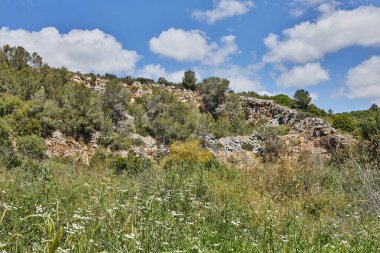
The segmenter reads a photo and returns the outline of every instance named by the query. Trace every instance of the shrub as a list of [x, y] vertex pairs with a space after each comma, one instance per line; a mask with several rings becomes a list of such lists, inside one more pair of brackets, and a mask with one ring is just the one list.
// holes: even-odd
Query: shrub
[[197, 140], [192, 140], [184, 142], [180, 142], [178, 141], [173, 143], [170, 147], [168, 160], [170, 161], [179, 162], [184, 161], [188, 162], [192, 162], [204, 164], [211, 162], [213, 159], [213, 157], [210, 151], [202, 149], [199, 141]]
[[277, 134], [274, 128], [268, 127], [261, 127], [258, 131], [258, 136], [263, 142], [263, 148], [262, 157], [265, 162], [272, 162], [278, 159], [284, 152], [286, 147], [284, 142], [282, 140]]
[[94, 168], [102, 168], [106, 167], [109, 155], [109, 154], [106, 149], [102, 148], [103, 147], [98, 147], [95, 152], [91, 159], [90, 164], [91, 167]]
[[355, 130], [355, 125], [353, 120], [349, 115], [343, 114], [339, 114], [335, 116], [334, 117], [334, 118], [332, 126], [337, 129], [340, 129], [347, 132], [351, 132]]
[[117, 175], [124, 174], [134, 174], [142, 172], [142, 171], [150, 169], [152, 167], [152, 163], [149, 159], [137, 156], [137, 155], [131, 152], [130, 152], [127, 157], [125, 157], [118, 155], [114, 157], [112, 162], [111, 163], [111, 167]]
[[254, 147], [251, 143], [243, 143], [241, 147], [245, 150], [248, 151], [252, 151]]
[[203, 101], [205, 108], [205, 110], [209, 112], [215, 117], [216, 117], [216, 109], [219, 105], [223, 104], [226, 98], [225, 92], [229, 89], [229, 80], [216, 77], [211, 77], [209, 78], [204, 80], [202, 85], [201, 88], [203, 95]]
[[279, 94], [269, 98], [278, 104], [289, 107], [293, 107], [294, 105], [294, 100], [288, 96], [284, 94]]
[[319, 108], [315, 105], [314, 104], [310, 104], [307, 109], [307, 112], [311, 113], [318, 117], [323, 117], [327, 116], [327, 114], [324, 110]]
[[116, 79], [108, 81], [104, 92], [102, 95], [102, 105], [104, 112], [108, 113], [109, 112], [111, 116], [113, 123], [116, 124], [121, 121], [125, 119], [128, 104], [130, 100], [130, 96], [127, 89]]
[[35, 135], [31, 135], [27, 136], [23, 136], [18, 138], [17, 141], [18, 151], [23, 155], [36, 159], [41, 159], [45, 157], [46, 150], [46, 146], [43, 138], [41, 138]]

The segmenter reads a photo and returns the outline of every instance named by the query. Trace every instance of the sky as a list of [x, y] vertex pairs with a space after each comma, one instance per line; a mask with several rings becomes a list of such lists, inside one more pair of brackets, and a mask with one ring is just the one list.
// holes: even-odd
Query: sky
[[56, 67], [64, 66], [71, 70], [87, 73], [111, 73], [121, 76], [127, 75], [148, 77], [157, 80], [160, 76], [175, 82], [181, 81], [184, 70], [191, 69], [196, 72], [199, 81], [210, 76], [217, 76], [229, 79], [231, 88], [235, 91], [254, 91], [260, 94], [273, 95], [283, 93], [292, 96], [298, 88], [309, 91], [316, 105], [327, 110], [331, 108], [334, 112], [368, 109], [373, 103], [380, 104], [380, 0], [374, 0], [177, 0], [0, 0], [0, 45], [24, 46], [29, 52], [38, 52], [49, 65]]

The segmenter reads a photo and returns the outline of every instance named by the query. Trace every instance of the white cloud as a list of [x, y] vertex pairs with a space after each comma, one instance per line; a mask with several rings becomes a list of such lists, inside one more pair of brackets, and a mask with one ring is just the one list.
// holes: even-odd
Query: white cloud
[[328, 13], [333, 11], [340, 4], [338, 1], [332, 0], [292, 0], [290, 3], [290, 15], [294, 17], [299, 17], [304, 15], [308, 11], [312, 9], [317, 9], [322, 13]]
[[164, 31], [157, 37], [152, 38], [150, 41], [150, 47], [151, 51], [159, 55], [177, 60], [177, 61], [192, 62], [198, 62], [209, 65], [217, 65], [226, 62], [230, 55], [238, 52], [238, 48], [235, 42], [235, 36], [231, 35], [222, 37], [219, 45], [215, 42], [209, 42], [209, 41], [205, 33], [199, 30], [192, 30], [188, 31], [181, 29], [171, 28], [166, 31]]
[[370, 99], [374, 102], [380, 102], [380, 55], [376, 56], [373, 56], [349, 71], [347, 75], [347, 80], [348, 96], [351, 98], [366, 99]]
[[277, 82], [280, 86], [285, 88], [292, 87], [302, 88], [303, 87], [315, 85], [323, 81], [329, 80], [329, 74], [326, 70], [321, 67], [320, 63], [309, 63], [302, 66], [296, 66], [289, 70], [284, 70], [278, 79]]
[[380, 31], [379, 27], [380, 21], [380, 9], [373, 6], [364, 6], [351, 10], [338, 10], [328, 15], [323, 15], [315, 22], [304, 22], [292, 28], [284, 30], [281, 37], [272, 33], [263, 40], [270, 51], [263, 57], [263, 61], [275, 63], [284, 62], [305, 63], [323, 58], [325, 54], [335, 52], [341, 49], [353, 46], [374, 47], [380, 47]]
[[113, 36], [106, 34], [102, 31], [97, 29], [93, 30], [73, 30], [66, 34], [60, 34], [56, 28], [52, 27], [46, 27], [39, 31], [32, 32], [20, 29], [14, 31], [4, 27], [0, 29], [0, 45], [8, 44], [12, 46], [21, 46], [31, 52], [38, 52], [48, 64], [55, 67], [59, 67], [64, 66], [73, 71], [105, 73], [125, 73], [133, 70], [140, 56], [136, 52], [123, 49], [122, 45]]
[[233, 64], [222, 67], [211, 69], [203, 70], [205, 69], [197, 69], [197, 72], [201, 73], [204, 76], [216, 76], [230, 80], [230, 88], [236, 92], [247, 91], [254, 91], [260, 94], [268, 93], [264, 89], [258, 78], [255, 74], [254, 70], [255, 66], [253, 65], [249, 65], [245, 67], [241, 67]]
[[[184, 74], [185, 70], [181, 70], [172, 72], [167, 72], [165, 68], [159, 64], [150, 64], [152, 65], [147, 65], [142, 69], [138, 70], [136, 74], [139, 76], [145, 77], [153, 79], [157, 81], [159, 77], [163, 77], [167, 80], [171, 82], [177, 82], [175, 83], [181, 82]], [[198, 78], [199, 80], [199, 76], [197, 73]]]
[[248, 13], [255, 4], [250, 0], [245, 1], [233, 0], [217, 0], [215, 9], [204, 11], [196, 10], [191, 15], [200, 21], [204, 21], [210, 24], [212, 24], [222, 19], [235, 16], [242, 15]]
[[312, 99], [313, 104], [314, 103], [318, 101], [319, 97], [318, 93], [312, 92], [309, 93], [309, 94]]

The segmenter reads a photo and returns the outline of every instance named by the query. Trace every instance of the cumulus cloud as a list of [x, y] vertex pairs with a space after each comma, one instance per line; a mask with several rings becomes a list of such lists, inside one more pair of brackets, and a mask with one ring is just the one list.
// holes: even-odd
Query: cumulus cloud
[[300, 66], [296, 66], [289, 70], [284, 70], [278, 79], [277, 82], [280, 86], [285, 88], [292, 87], [302, 88], [303, 87], [315, 85], [323, 81], [329, 80], [329, 74], [326, 70], [321, 67], [320, 63], [310, 63]]
[[253, 6], [255, 6], [253, 2], [249, 0], [245, 1], [233, 0], [217, 0], [215, 9], [204, 11], [197, 10], [192, 13], [192, 16], [200, 21], [204, 21], [208, 23], [208, 24], [212, 24], [222, 19], [235, 16], [242, 15], [248, 13]]
[[333, 11], [340, 4], [338, 1], [332, 0], [293, 0], [289, 2], [291, 7], [290, 10], [290, 15], [294, 17], [298, 17], [303, 16], [307, 12], [312, 9], [318, 9], [320, 12], [324, 13], [328, 13]]
[[369, 99], [375, 102], [380, 102], [380, 55], [376, 56], [373, 56], [352, 69], [348, 71], [347, 78], [347, 90], [349, 98]]
[[46, 27], [39, 31], [29, 31], [21, 29], [14, 30], [4, 27], [0, 29], [0, 45], [8, 44], [14, 46], [21, 46], [31, 52], [38, 52], [48, 64], [55, 67], [59, 67], [64, 66], [73, 71], [104, 73], [126, 73], [134, 70], [136, 64], [139, 59], [139, 55], [134, 51], [125, 50], [122, 45], [112, 36], [98, 29], [92, 30], [80, 30], [78, 29], [72, 30], [66, 34], [61, 34], [55, 27]]
[[230, 64], [222, 67], [213, 68], [205, 70], [206, 69], [196, 69], [198, 73], [202, 73], [202, 76], [216, 76], [230, 80], [230, 88], [236, 92], [247, 91], [254, 91], [260, 94], [267, 94], [259, 80], [254, 71], [254, 65], [250, 65], [243, 67], [234, 64]]
[[304, 22], [292, 28], [284, 30], [281, 36], [273, 34], [269, 35], [263, 40], [269, 51], [263, 58], [264, 62], [280, 63], [282, 62], [305, 63], [317, 60], [323, 58], [325, 54], [335, 52], [341, 49], [353, 46], [374, 47], [380, 47], [380, 31], [379, 27], [380, 21], [380, 9], [373, 6], [364, 6], [351, 10], [337, 10], [328, 15], [323, 15], [315, 22]]
[[157, 37], [152, 38], [149, 43], [151, 51], [159, 55], [179, 61], [188, 62], [198, 62], [209, 65], [217, 65], [225, 62], [230, 55], [238, 52], [238, 48], [235, 42], [235, 36], [231, 35], [222, 37], [219, 44], [215, 42], [210, 42], [205, 33], [199, 30], [192, 30], [188, 31], [181, 29], [171, 28], [166, 31], [164, 31]]
[[[184, 74], [185, 70], [181, 70], [172, 72], [167, 72], [165, 68], [159, 64], [150, 64], [152, 65], [147, 65], [143, 68], [137, 71], [137, 76], [140, 76], [150, 78], [156, 80], [158, 80], [158, 78], [163, 77], [167, 80], [171, 82], [177, 82], [175, 83], [181, 82]], [[197, 73], [198, 78], [199, 80], [199, 76]]]

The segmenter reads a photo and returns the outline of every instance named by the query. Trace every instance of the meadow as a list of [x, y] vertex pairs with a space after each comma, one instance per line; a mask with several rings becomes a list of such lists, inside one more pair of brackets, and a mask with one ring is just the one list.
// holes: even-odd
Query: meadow
[[380, 252], [380, 223], [376, 201], [367, 189], [373, 192], [376, 178], [373, 174], [364, 182], [353, 162], [332, 166], [308, 154], [297, 161], [281, 160], [274, 163], [264, 163], [257, 159], [246, 160], [232, 159], [225, 163], [215, 161], [204, 163], [185, 161], [172, 163], [164, 166], [160, 163], [155, 163], [148, 169], [139, 172], [118, 174], [106, 165], [99, 164], [88, 167], [71, 160], [48, 159], [27, 167], [9, 170], [4, 168], [0, 169], [0, 252], [206, 252]]

